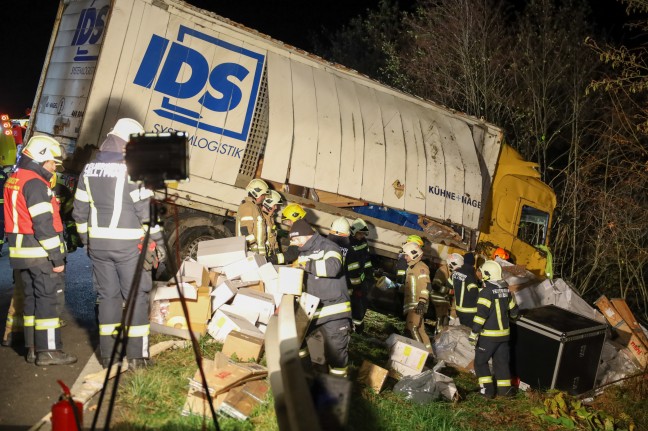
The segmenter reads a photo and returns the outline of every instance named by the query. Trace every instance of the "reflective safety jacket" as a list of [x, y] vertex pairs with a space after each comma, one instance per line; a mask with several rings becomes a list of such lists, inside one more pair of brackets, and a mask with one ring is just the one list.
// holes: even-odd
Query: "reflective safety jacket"
[[351, 245], [350, 238], [336, 235], [329, 235], [328, 239], [329, 239], [339, 246], [341, 250], [343, 258], [343, 270], [346, 280], [348, 289], [360, 288], [365, 278], [363, 269], [362, 256], [355, 251]]
[[9, 177], [5, 184], [4, 191], [4, 221], [5, 233], [9, 239], [10, 262], [13, 269], [24, 269], [49, 262], [55, 267], [64, 265], [64, 260], [66, 252], [62, 234], [63, 228], [59, 211], [59, 205], [50, 187], [49, 181], [51, 174], [41, 166], [24, 155], [19, 164], [19, 169]]
[[407, 271], [408, 265], [406, 260], [403, 254], [400, 254], [395, 265], [396, 277], [395, 282], [399, 284], [405, 284], [405, 276]]
[[467, 313], [477, 313], [477, 304], [480, 282], [476, 275], [473, 267], [469, 265], [465, 265], [453, 271], [451, 278], [455, 294], [455, 307], [457, 311]]
[[404, 315], [416, 308], [417, 304], [422, 301], [429, 303], [430, 298], [429, 293], [431, 286], [429, 267], [424, 263], [419, 261], [408, 266], [405, 279], [404, 300]]
[[241, 236], [245, 237], [248, 248], [248, 250], [262, 255], [266, 255], [266, 239], [267, 231], [266, 224], [262, 213], [259, 207], [255, 202], [254, 198], [248, 196], [242, 202], [237, 211], [235, 232], [237, 236]]
[[363, 280], [361, 281], [367, 280], [368, 283], [373, 284], [374, 277], [373, 274], [373, 268], [370, 251], [368, 245], [367, 241], [365, 239], [359, 240], [355, 239], [355, 237], [350, 237], [351, 247], [353, 251], [358, 257], [358, 261], [361, 266], [363, 274]]
[[277, 226], [273, 215], [267, 214], [261, 210], [266, 230], [266, 249], [268, 255], [275, 255], [281, 252], [280, 251], [279, 242], [277, 236]]
[[472, 332], [482, 337], [487, 337], [491, 340], [500, 342], [509, 340], [510, 332], [510, 321], [509, 316], [514, 319], [517, 317], [519, 310], [514, 297], [508, 288], [508, 284], [504, 281], [490, 282], [492, 281], [485, 281], [484, 286], [479, 293], [477, 304], [477, 312], [473, 320]]
[[347, 290], [347, 286], [342, 267], [342, 253], [340, 247], [333, 242], [317, 233], [314, 234], [299, 250], [298, 262], [305, 272], [305, 286], [306, 292], [319, 298], [320, 302], [313, 318], [315, 324], [319, 325], [329, 321], [346, 318], [351, 319], [351, 305]]
[[[145, 234], [150, 216], [150, 198], [154, 195], [151, 191], [128, 181], [127, 169], [121, 153], [106, 151], [100, 151], [94, 160], [86, 165], [79, 179], [75, 194], [73, 214], [78, 233], [83, 243], [96, 250], [118, 250], [138, 246]], [[162, 233], [158, 224], [151, 226], [150, 236], [153, 241], [162, 241]]]

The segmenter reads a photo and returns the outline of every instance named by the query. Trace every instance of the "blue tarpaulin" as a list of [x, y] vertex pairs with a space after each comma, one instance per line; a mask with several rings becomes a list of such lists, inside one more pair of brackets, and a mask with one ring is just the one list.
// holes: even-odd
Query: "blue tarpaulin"
[[423, 230], [418, 223], [418, 216], [401, 210], [397, 210], [385, 207], [374, 205], [370, 205], [366, 206], [351, 207], [354, 212], [396, 224], [402, 226], [417, 230]]

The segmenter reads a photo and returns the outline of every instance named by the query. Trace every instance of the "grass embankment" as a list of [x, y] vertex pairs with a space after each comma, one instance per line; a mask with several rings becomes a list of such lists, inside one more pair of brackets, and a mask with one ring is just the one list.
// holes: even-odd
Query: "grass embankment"
[[[583, 407], [575, 400], [560, 393], [547, 393], [532, 391], [521, 393], [512, 399], [483, 400], [477, 392], [478, 384], [474, 375], [447, 367], [444, 372], [454, 379], [461, 398], [456, 402], [442, 400], [422, 405], [406, 400], [403, 396], [392, 391], [395, 381], [389, 378], [380, 394], [354, 383], [347, 430], [375, 430], [413, 431], [418, 430], [459, 431], [470, 430], [537, 431], [573, 429], [648, 430], [648, 380], [633, 379], [623, 386], [610, 388], [589, 407]], [[148, 370], [126, 374], [122, 379], [112, 425], [113, 430], [190, 430], [213, 429], [210, 419], [193, 416], [185, 417], [180, 415], [186, 397], [188, 380], [197, 370], [191, 348], [164, 352], [157, 358], [156, 366]], [[350, 348], [350, 378], [354, 381], [364, 358], [384, 368], [388, 354], [383, 342], [392, 332], [403, 333], [404, 323], [397, 319], [369, 311], [366, 318], [366, 330], [363, 336], [353, 335]], [[257, 409], [250, 419], [244, 422], [224, 417], [219, 418], [220, 430], [278, 430], [270, 394], [269, 402]], [[204, 357], [211, 358], [222, 346], [205, 342], [207, 336], [201, 343]], [[165, 338], [157, 335], [154, 343]]]

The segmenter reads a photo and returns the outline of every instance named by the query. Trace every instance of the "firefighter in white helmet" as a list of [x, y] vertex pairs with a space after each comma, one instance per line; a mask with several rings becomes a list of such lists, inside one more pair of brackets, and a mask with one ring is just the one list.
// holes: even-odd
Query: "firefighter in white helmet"
[[[496, 261], [488, 260], [483, 263], [479, 269], [484, 285], [479, 294], [477, 302], [477, 311], [473, 319], [472, 329], [469, 339], [470, 343], [476, 347], [475, 353], [474, 368], [480, 387], [480, 394], [487, 398], [492, 398], [496, 395], [505, 397], [514, 395], [515, 389], [511, 384], [509, 339], [510, 335], [510, 320], [515, 320], [518, 316], [519, 310], [514, 297], [511, 293], [506, 282], [502, 280], [501, 267]], [[492, 374], [488, 362], [492, 359], [493, 374]]]
[[62, 351], [61, 326], [56, 292], [65, 285], [64, 274], [66, 253], [58, 202], [51, 189], [50, 182], [57, 166], [61, 164], [62, 153], [60, 144], [53, 138], [46, 136], [33, 136], [25, 146], [16, 172], [10, 176], [4, 188], [5, 212], [5, 230], [9, 240], [10, 262], [12, 267], [19, 271], [25, 294], [24, 313], [24, 324], [25, 344], [28, 350], [27, 362], [35, 362], [38, 366], [71, 364], [77, 361], [76, 357]]
[[282, 197], [280, 193], [274, 190], [269, 190], [266, 194], [262, 202], [261, 208], [266, 228], [266, 255], [269, 257], [280, 253], [280, 247], [277, 235], [277, 227], [275, 217], [278, 209], [282, 202]]
[[421, 248], [417, 243], [411, 242], [403, 245], [403, 253], [408, 264], [408, 268], [406, 272], [404, 295], [404, 313], [406, 317], [406, 327], [413, 339], [423, 343], [428, 351], [432, 354], [432, 345], [428, 336], [425, 330], [424, 319], [430, 301], [429, 292], [431, 287], [429, 267], [421, 261], [423, 256], [423, 252]]
[[[109, 366], [115, 343], [115, 336], [121, 325], [124, 301], [128, 299], [138, 263], [140, 253], [146, 253], [146, 258], [133, 305], [132, 321], [129, 328], [121, 328], [128, 336], [126, 354], [130, 370], [150, 366], [149, 338], [150, 328], [148, 312], [149, 306], [149, 293], [152, 288], [152, 260], [163, 253], [155, 253], [163, 239], [160, 226], [150, 219], [150, 200], [153, 195], [152, 191], [129, 182], [123, 151], [131, 135], [145, 132], [143, 126], [134, 119], [123, 118], [118, 120], [101, 145], [96, 157], [87, 164], [80, 176], [75, 196], [73, 215], [82, 242], [86, 245], [93, 269], [93, 279], [98, 298], [98, 312], [101, 360], [104, 367]], [[141, 241], [150, 222], [150, 243], [145, 245]]]
[[261, 210], [261, 206], [269, 189], [268, 185], [262, 179], [252, 179], [246, 188], [248, 196], [243, 200], [238, 209], [236, 219], [235, 235], [245, 237], [248, 250], [261, 255], [266, 255], [266, 224]]

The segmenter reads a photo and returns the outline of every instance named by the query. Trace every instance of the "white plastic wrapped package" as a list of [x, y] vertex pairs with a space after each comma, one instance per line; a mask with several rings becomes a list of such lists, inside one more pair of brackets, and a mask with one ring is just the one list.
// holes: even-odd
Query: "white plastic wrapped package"
[[457, 366], [461, 368], [467, 369], [469, 365], [474, 359], [474, 347], [469, 344], [468, 337], [470, 334], [470, 328], [461, 325], [459, 326], [447, 326], [436, 338], [433, 347], [436, 358], [440, 361], [444, 361], [449, 364]]
[[416, 375], [404, 377], [395, 385], [393, 391], [396, 393], [400, 393], [404, 394], [406, 399], [411, 400], [420, 404], [424, 404], [444, 398], [453, 401], [457, 396], [457, 390], [453, 379], [439, 372], [441, 368], [445, 367], [445, 362], [439, 361], [432, 370], [428, 370]]

